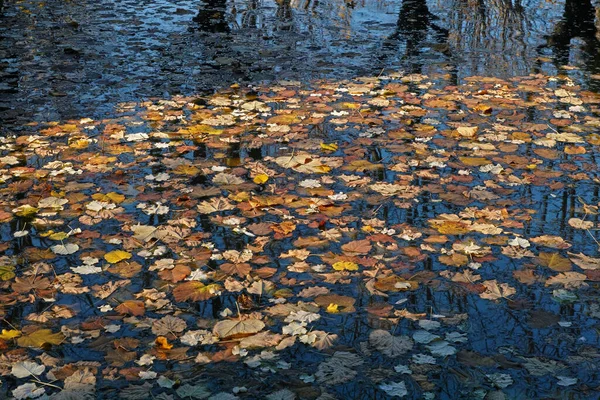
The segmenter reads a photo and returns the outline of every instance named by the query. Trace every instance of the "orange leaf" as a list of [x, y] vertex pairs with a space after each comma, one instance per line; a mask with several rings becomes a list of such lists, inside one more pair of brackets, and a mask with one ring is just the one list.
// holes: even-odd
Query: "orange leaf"
[[349, 255], [363, 254], [367, 254], [372, 248], [370, 241], [365, 239], [366, 240], [358, 240], [342, 245], [341, 247], [344, 252]]
[[205, 285], [201, 282], [195, 281], [190, 281], [178, 285], [173, 291], [173, 295], [176, 301], [180, 302], [185, 301], [204, 301], [209, 299], [218, 295], [219, 291], [221, 290], [221, 286], [217, 284], [213, 284]]
[[144, 302], [140, 301], [132, 300], [127, 300], [115, 308], [116, 311], [121, 314], [129, 314], [135, 316], [140, 316], [144, 315], [145, 311], [145, 307]]
[[169, 350], [173, 348], [173, 344], [168, 343], [168, 342], [167, 338], [163, 336], [159, 336], [155, 341], [156, 347], [162, 350]]

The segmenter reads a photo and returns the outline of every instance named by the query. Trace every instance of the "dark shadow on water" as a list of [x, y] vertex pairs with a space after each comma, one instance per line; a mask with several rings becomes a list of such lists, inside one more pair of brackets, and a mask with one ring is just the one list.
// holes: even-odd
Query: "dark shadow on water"
[[207, 0], [202, 2], [203, 3], [200, 7], [197, 14], [193, 19], [196, 24], [198, 31], [210, 33], [230, 33], [230, 28], [226, 19], [227, 13], [227, 0]]
[[566, 0], [563, 15], [561, 21], [555, 26], [553, 31], [547, 38], [547, 44], [541, 47], [541, 49], [547, 48], [552, 51], [554, 62], [558, 67], [566, 65], [569, 65], [573, 48], [573, 40], [578, 39], [582, 41], [581, 49], [582, 53], [583, 63], [587, 70], [594, 74], [600, 71], [600, 48], [599, 33], [597, 28], [595, 18], [596, 10], [592, 4], [591, 0], [583, 1], [579, 0]]

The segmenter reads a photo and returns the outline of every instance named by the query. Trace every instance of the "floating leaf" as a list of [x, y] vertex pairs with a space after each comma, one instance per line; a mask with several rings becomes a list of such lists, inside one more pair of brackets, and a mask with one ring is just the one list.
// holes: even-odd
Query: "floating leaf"
[[259, 332], [266, 326], [262, 321], [255, 319], [247, 319], [245, 320], [226, 320], [217, 322], [213, 329], [213, 333], [222, 339], [226, 339], [226, 338], [243, 336]]
[[0, 339], [7, 340], [8, 340], [19, 337], [22, 334], [21, 331], [17, 330], [7, 330], [3, 329], [1, 334], [0, 335]]
[[351, 297], [334, 294], [329, 295], [324, 295], [316, 297], [313, 301], [323, 308], [329, 307], [332, 303], [336, 305], [339, 312], [347, 313], [355, 311], [354, 305], [356, 300]]
[[222, 289], [220, 285], [216, 284], [212, 284], [206, 285], [201, 282], [195, 281], [189, 281], [191, 282], [180, 283], [173, 291], [173, 295], [176, 301], [180, 302], [185, 301], [204, 301], [209, 299], [218, 295]]
[[5, 281], [9, 280], [15, 277], [15, 267], [11, 265], [0, 265], [0, 280]]
[[340, 271], [345, 270], [354, 271], [358, 270], [358, 264], [348, 261], [341, 261], [334, 263], [332, 266], [334, 270]]
[[253, 182], [257, 184], [262, 184], [266, 183], [269, 179], [269, 176], [265, 174], [258, 174], [253, 178]]
[[60, 332], [56, 333], [52, 333], [51, 329], [40, 329], [27, 335], [22, 336], [17, 339], [17, 344], [22, 347], [42, 348], [45, 344], [58, 345], [62, 343], [64, 339], [64, 335]]
[[119, 313], [125, 315], [127, 314], [135, 316], [141, 316], [145, 314], [145, 306], [144, 302], [140, 301], [133, 300], [124, 301], [114, 309]]
[[408, 336], [394, 336], [387, 331], [383, 330], [373, 330], [369, 336], [369, 344], [385, 355], [391, 357], [398, 357], [410, 351], [413, 347], [413, 342]]
[[52, 246], [51, 249], [55, 254], [64, 255], [69, 255], [74, 253], [78, 251], [80, 247], [76, 244], [67, 243], [69, 244], [63, 244]]
[[498, 284], [496, 280], [491, 280], [487, 281], [484, 281], [483, 284], [486, 290], [482, 293], [480, 293], [480, 297], [485, 299], [496, 300], [507, 297], [511, 295], [516, 293], [516, 290], [505, 283]]
[[169, 315], [167, 315], [159, 320], [153, 322], [152, 327], [152, 332], [157, 335], [165, 336], [170, 334], [174, 334], [183, 332], [187, 327], [185, 320]]
[[128, 252], [121, 250], [114, 250], [104, 255], [104, 259], [108, 262], [112, 264], [114, 264], [120, 262], [120, 261], [132, 258], [132, 254]]
[[45, 365], [40, 365], [34, 362], [28, 361], [25, 361], [17, 363], [12, 366], [11, 374], [18, 378], [24, 378], [28, 377], [41, 375], [45, 369]]
[[549, 268], [555, 271], [560, 272], [570, 271], [573, 268], [569, 259], [561, 256], [557, 253], [552, 253], [540, 252], [537, 259], [540, 264]]
[[588, 285], [585, 282], [587, 275], [575, 272], [565, 272], [557, 275], [548, 279], [545, 284], [547, 286], [558, 284], [564, 285], [565, 288], [577, 288]]

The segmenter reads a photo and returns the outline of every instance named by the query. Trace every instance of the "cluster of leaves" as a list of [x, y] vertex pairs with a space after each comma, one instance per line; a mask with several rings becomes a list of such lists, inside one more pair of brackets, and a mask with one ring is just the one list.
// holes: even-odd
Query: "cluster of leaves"
[[[570, 79], [533, 76], [507, 81], [474, 77], [461, 86], [444, 86], [425, 76], [397, 74], [303, 87], [289, 81], [273, 87], [233, 88], [208, 97], [122, 105], [118, 119], [98, 121], [87, 119], [31, 127], [33, 134], [1, 139], [0, 268], [0, 314], [2, 321], [0, 368], [4, 388], [16, 398], [90, 398], [118, 387], [121, 398], [197, 398], [226, 399], [270, 393], [266, 398], [325, 398], [365, 370], [374, 390], [389, 396], [436, 396], [442, 359], [467, 368], [488, 368], [489, 373], [463, 385], [492, 392], [510, 387], [521, 370], [534, 377], [562, 372], [553, 382], [560, 387], [581, 385], [575, 376], [581, 358], [560, 362], [514, 351], [510, 362], [505, 355], [483, 354], [469, 340], [468, 320], [476, 318], [477, 304], [523, 313], [532, 329], [567, 326], [569, 322], [524, 300], [535, 291], [571, 305], [597, 293], [600, 269], [596, 239], [598, 200], [587, 188], [568, 212], [547, 211], [550, 196], [599, 182], [593, 156], [600, 142], [596, 112], [600, 97], [580, 89]], [[264, 385], [264, 376], [293, 373], [293, 386], [279, 389]], [[467, 299], [469, 307], [420, 301], [439, 293]], [[228, 364], [252, 371], [245, 382], [227, 374]], [[201, 382], [187, 383], [194, 375], [191, 365], [202, 365]], [[599, 318], [597, 303], [586, 303], [586, 316]], [[515, 371], [498, 374], [498, 365]]]

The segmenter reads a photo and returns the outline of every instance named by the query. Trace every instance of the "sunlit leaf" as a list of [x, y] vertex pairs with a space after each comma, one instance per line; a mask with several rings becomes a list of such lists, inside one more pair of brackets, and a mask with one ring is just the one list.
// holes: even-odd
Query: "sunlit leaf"
[[245, 320], [225, 320], [217, 322], [213, 329], [213, 333], [222, 339], [239, 336], [242, 336], [259, 332], [266, 326], [262, 321], [255, 319], [247, 319]]
[[188, 282], [182, 283], [176, 286], [173, 291], [173, 295], [176, 301], [180, 302], [185, 301], [204, 301], [209, 299], [218, 295], [222, 289], [220, 285], [216, 284], [212, 284], [206, 285], [201, 282], [195, 281]]
[[104, 259], [108, 262], [112, 264], [114, 264], [120, 262], [120, 261], [130, 259], [132, 256], [132, 254], [128, 252], [121, 250], [114, 250], [104, 255]]
[[40, 329], [29, 334], [21, 336], [17, 340], [17, 344], [22, 347], [42, 348], [45, 344], [58, 345], [62, 343], [65, 337], [61, 332], [54, 333], [49, 329]]

